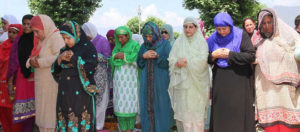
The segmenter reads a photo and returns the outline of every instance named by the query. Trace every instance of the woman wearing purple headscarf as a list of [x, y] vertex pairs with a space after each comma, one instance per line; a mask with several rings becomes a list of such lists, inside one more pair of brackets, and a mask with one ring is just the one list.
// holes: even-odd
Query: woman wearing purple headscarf
[[214, 19], [214, 23], [216, 30], [207, 41], [209, 46], [209, 53], [208, 62], [213, 65], [213, 87], [212, 108], [211, 115], [210, 132], [254, 132], [254, 110], [253, 105], [254, 101], [253, 90], [251, 83], [250, 77], [253, 73], [251, 69], [251, 64], [255, 59], [255, 52], [248, 34], [241, 29], [234, 26], [233, 21], [230, 15], [226, 13], [218, 13]]

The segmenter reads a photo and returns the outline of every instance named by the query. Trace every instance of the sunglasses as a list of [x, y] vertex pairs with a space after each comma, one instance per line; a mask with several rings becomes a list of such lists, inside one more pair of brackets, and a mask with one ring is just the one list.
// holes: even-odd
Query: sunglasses
[[161, 34], [168, 34], [168, 32], [166, 31], [162, 31]]

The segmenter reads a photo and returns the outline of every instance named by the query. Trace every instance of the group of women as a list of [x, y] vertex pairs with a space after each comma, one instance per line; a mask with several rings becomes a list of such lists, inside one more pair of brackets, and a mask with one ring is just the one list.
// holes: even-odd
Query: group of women
[[[256, 23], [250, 18], [246, 18], [243, 25], [244, 30], [235, 26], [231, 16], [227, 13], [218, 13], [214, 18], [214, 23], [216, 30], [210, 37], [205, 38], [203, 22], [191, 17], [185, 19], [183, 25], [183, 32], [175, 41], [172, 26], [167, 24], [160, 29], [155, 23], [147, 22], [142, 29], [142, 37], [132, 33], [127, 27], [121, 26], [113, 30], [108, 31], [106, 38], [97, 33], [96, 27], [91, 23], [86, 23], [81, 26], [73, 21], [67, 21], [57, 29], [51, 18], [46, 15], [25, 15], [22, 20], [23, 28], [12, 15], [6, 15], [1, 18], [4, 31], [0, 38], [5, 40], [0, 45], [0, 85], [0, 120], [5, 132], [16, 132], [21, 131], [32, 132], [35, 123], [41, 132], [66, 131], [94, 131], [103, 129], [106, 110], [111, 111], [117, 116], [119, 129], [124, 132], [129, 132], [134, 130], [136, 122], [140, 121], [142, 132], [167, 132], [176, 124], [178, 132], [199, 132], [208, 131], [206, 122], [210, 120], [209, 132], [253, 132], [262, 129], [266, 132], [298, 132], [300, 127], [300, 92], [298, 88], [300, 79], [298, 68], [300, 59], [300, 35], [292, 28], [288, 26], [278, 17], [273, 9], [266, 8], [260, 11], [258, 17], [258, 27], [255, 31]], [[212, 101], [210, 106], [210, 96]]]

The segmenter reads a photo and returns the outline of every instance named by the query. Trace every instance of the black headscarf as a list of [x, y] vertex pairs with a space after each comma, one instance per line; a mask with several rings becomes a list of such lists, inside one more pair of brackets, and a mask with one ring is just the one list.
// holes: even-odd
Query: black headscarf
[[64, 24], [59, 28], [61, 33], [61, 34], [65, 34], [71, 37], [75, 40], [75, 45], [72, 47], [68, 47], [66, 44], [65, 48], [62, 48], [60, 52], [61, 53], [65, 52], [63, 51], [71, 50], [73, 53], [73, 55], [70, 62], [76, 65], [77, 69], [79, 67], [80, 75], [82, 78], [82, 82], [87, 91], [88, 91], [92, 93], [94, 92], [89, 91], [88, 86], [92, 85], [96, 86], [95, 85], [94, 77], [95, 69], [97, 66], [97, 52], [91, 41], [88, 39], [86, 35], [77, 23], [72, 21], [69, 21]]
[[[26, 68], [26, 62], [28, 59], [30, 55], [33, 48], [34, 42], [34, 36], [33, 32], [29, 33], [23, 33], [23, 34], [20, 38], [18, 44], [18, 59], [20, 64], [20, 68], [22, 73], [25, 78], [28, 78], [32, 72], [31, 71], [30, 69]], [[22, 23], [25, 19], [32, 20], [30, 19], [34, 16], [32, 15], [26, 15], [22, 17]]]

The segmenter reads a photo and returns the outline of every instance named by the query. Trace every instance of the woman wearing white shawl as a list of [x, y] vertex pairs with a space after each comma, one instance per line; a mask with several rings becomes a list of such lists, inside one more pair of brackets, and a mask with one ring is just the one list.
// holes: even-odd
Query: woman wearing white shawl
[[[171, 99], [172, 107], [174, 111], [174, 117], [177, 121], [177, 124], [183, 124], [184, 130], [186, 132], [200, 132], [204, 131], [204, 126], [206, 114], [206, 108], [208, 103], [209, 97], [209, 66], [207, 62], [208, 52], [208, 47], [207, 43], [200, 30], [199, 25], [196, 19], [191, 17], [187, 17], [184, 21], [183, 28], [184, 26], [184, 33], [175, 41], [168, 59], [169, 61], [170, 78], [169, 93]], [[190, 29], [195, 30], [195, 32], [191, 34]]]
[[8, 25], [13, 24], [20, 24], [18, 20], [12, 15], [3, 15], [5, 16], [1, 17], [1, 21], [3, 30], [4, 31], [2, 35], [0, 35], [0, 44], [6, 40], [8, 39], [8, 31], [7, 29]]

